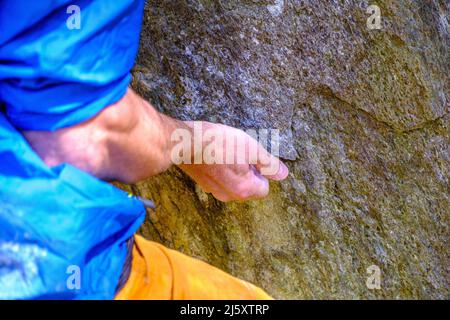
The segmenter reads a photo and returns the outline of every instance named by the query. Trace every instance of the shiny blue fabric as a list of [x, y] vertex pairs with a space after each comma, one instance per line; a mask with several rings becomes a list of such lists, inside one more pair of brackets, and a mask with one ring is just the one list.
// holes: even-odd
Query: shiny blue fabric
[[[144, 1], [119, 0], [59, 1], [0, 0], [0, 196], [0, 298], [113, 299], [126, 254], [126, 240], [136, 232], [145, 217], [145, 210], [141, 201], [114, 187], [67, 164], [48, 168], [33, 151], [20, 133], [22, 129], [53, 130], [79, 123], [92, 117], [104, 108], [122, 97], [130, 80], [130, 71], [136, 55]], [[81, 7], [81, 29], [69, 30], [65, 24], [69, 15], [66, 10], [72, 3]]]
[[[105, 107], [124, 95], [130, 80], [130, 72], [137, 53], [144, 1], [120, 0], [88, 0], [82, 1], [60, 0], [41, 0], [37, 1], [21, 0], [0, 0], [0, 98], [6, 106], [7, 117], [16, 128], [31, 130], [53, 130], [75, 124], [91, 118]], [[80, 29], [69, 30], [66, 23], [71, 17], [66, 8], [75, 3], [81, 10]]]

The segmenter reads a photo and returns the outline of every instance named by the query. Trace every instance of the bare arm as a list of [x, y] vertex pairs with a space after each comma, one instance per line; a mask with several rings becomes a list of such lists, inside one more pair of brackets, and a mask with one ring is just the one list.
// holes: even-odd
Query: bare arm
[[[121, 100], [105, 109], [93, 119], [75, 126], [58, 130], [54, 132], [44, 131], [24, 131], [24, 135], [35, 150], [50, 167], [62, 163], [69, 163], [104, 180], [116, 180], [128, 183], [136, 182], [152, 176], [164, 171], [172, 165], [172, 151], [175, 145], [171, 138], [173, 132], [179, 128], [193, 132], [193, 123], [176, 120], [160, 113], [130, 89]], [[210, 192], [218, 199], [224, 201], [258, 198], [266, 196], [269, 190], [267, 179], [251, 166], [247, 164], [181, 164], [180, 167], [198, 183], [205, 191]], [[253, 147], [259, 148], [261, 152], [265, 152], [257, 142], [240, 130], [222, 125], [203, 122], [202, 128], [220, 133], [232, 133], [246, 141], [247, 151]], [[287, 167], [276, 158], [269, 156], [270, 162], [279, 169], [268, 178], [279, 180], [284, 179], [288, 173]], [[254, 167], [258, 168], [258, 162]]]

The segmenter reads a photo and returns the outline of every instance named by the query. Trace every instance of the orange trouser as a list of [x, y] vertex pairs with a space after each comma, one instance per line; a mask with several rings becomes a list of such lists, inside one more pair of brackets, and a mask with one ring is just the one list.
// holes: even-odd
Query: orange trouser
[[132, 266], [128, 281], [115, 298], [120, 300], [127, 299], [210, 299], [271, 299], [271, 297], [261, 289], [245, 281], [236, 278], [206, 263], [165, 247], [157, 243], [146, 240], [140, 236], [136, 235], [132, 261]]

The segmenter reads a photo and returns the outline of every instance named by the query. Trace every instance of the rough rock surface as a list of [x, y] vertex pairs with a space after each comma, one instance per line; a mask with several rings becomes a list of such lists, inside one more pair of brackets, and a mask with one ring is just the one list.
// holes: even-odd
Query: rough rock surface
[[[271, 195], [263, 201], [223, 204], [203, 192], [176, 168], [166, 173], [134, 186], [123, 186], [143, 196], [153, 198], [159, 207], [151, 213], [141, 232], [147, 237], [204, 260], [262, 287], [277, 298], [448, 298], [449, 181], [448, 50], [448, 9], [444, 1], [432, 0], [323, 1], [311, 0], [154, 0], [148, 2], [145, 13], [140, 52], [134, 74], [134, 87], [160, 110], [179, 118], [217, 121], [243, 128], [276, 128], [282, 130], [282, 157], [287, 160], [291, 173], [288, 181], [271, 184]], [[365, 23], [371, 14], [365, 12], [370, 3], [381, 7], [381, 30], [370, 30]], [[381, 270], [381, 290], [371, 290], [366, 286], [367, 268], [376, 264]]]

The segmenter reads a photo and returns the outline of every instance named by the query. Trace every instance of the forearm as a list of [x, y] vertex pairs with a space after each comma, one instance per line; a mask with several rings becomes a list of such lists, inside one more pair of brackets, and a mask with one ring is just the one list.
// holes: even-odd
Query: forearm
[[53, 166], [62, 163], [69, 163], [102, 179], [109, 180], [117, 180], [129, 183], [141, 180], [159, 173], [167, 169], [172, 164], [170, 155], [172, 147], [171, 136], [173, 131], [179, 128], [189, 129], [184, 123], [161, 114], [131, 90], [120, 100], [105, 109], [93, 119], [78, 125], [53, 132], [41, 131], [26, 131], [24, 135], [36, 151], [48, 165]]
[[[26, 131], [24, 135], [36, 151], [50, 167], [63, 163], [68, 163], [105, 180], [116, 180], [128, 183], [133, 183], [155, 175], [167, 169], [172, 163], [172, 151], [176, 153], [181, 145], [183, 152], [187, 150], [188, 162], [176, 163], [207, 192], [211, 192], [216, 198], [223, 201], [255, 199], [265, 197], [269, 191], [268, 179], [283, 180], [288, 176], [288, 168], [277, 158], [272, 156], [255, 140], [241, 130], [223, 125], [204, 122], [201, 125], [202, 136], [196, 137], [193, 122], [182, 122], [161, 114], [130, 89], [121, 100], [105, 109], [94, 118], [81, 124], [53, 132], [39, 131]], [[223, 137], [227, 147], [213, 143], [215, 153], [225, 156], [229, 149], [232, 153], [231, 163], [211, 163], [210, 161], [191, 164], [191, 160], [206, 150], [205, 143], [209, 148], [210, 139], [203, 137], [207, 130], [210, 137], [217, 137], [219, 142]], [[241, 156], [234, 155], [234, 141], [240, 141], [244, 146]], [[244, 163], [238, 163], [237, 158], [245, 159]], [[176, 129], [186, 129], [174, 135]]]

